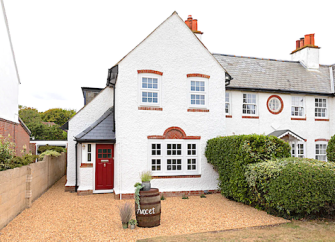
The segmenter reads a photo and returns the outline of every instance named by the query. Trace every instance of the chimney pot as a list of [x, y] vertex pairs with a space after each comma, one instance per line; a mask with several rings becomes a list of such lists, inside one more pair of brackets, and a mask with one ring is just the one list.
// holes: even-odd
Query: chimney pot
[[300, 47], [300, 40], [297, 40], [296, 43], [296, 49], [299, 49]]
[[300, 38], [300, 47], [301, 49], [304, 45], [304, 38]]

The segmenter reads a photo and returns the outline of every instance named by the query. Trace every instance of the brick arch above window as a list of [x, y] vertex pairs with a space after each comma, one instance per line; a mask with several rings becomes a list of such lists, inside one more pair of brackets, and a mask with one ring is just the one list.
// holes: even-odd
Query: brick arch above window
[[150, 139], [201, 139], [201, 136], [187, 136], [183, 129], [182, 129], [179, 127], [178, 127], [175, 126], [167, 128], [164, 132], [163, 135], [151, 135], [146, 138]]
[[142, 69], [144, 70], [140, 70], [136, 71], [139, 73], [137, 74], [148, 73], [160, 75], [162, 76], [163, 74], [163, 72], [152, 70], [146, 69]]
[[188, 79], [190, 77], [198, 77], [205, 78], [209, 79], [211, 77], [208, 75], [197, 73], [193, 73], [191, 74], [187, 74]]
[[320, 139], [315, 139], [315, 142], [321, 142], [319, 141], [329, 142], [329, 139], [319, 138]]

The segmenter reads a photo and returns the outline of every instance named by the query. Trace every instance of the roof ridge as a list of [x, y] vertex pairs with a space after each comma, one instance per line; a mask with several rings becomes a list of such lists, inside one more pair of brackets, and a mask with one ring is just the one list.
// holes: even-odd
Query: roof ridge
[[277, 59], [263, 58], [257, 57], [241, 56], [233, 55], [225, 54], [215, 53], [211, 53], [214, 55], [218, 55], [232, 57], [244, 58], [253, 59], [264, 60], [275, 61], [284, 62], [299, 63], [299, 61], [283, 60]]

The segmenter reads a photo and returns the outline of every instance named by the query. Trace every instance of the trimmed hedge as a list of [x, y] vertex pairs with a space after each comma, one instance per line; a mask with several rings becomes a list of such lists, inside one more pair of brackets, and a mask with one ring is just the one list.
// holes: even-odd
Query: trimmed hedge
[[330, 215], [334, 214], [335, 208], [335, 163], [331, 162], [324, 162], [312, 159], [300, 158], [293, 158], [288, 158], [248, 165], [245, 173], [248, 184], [252, 191], [252, 198], [254, 205], [265, 210], [270, 213], [289, 218], [298, 218], [305, 217], [309, 215]]
[[327, 153], [327, 160], [331, 162], [335, 162], [335, 135], [333, 135], [329, 141], [327, 147], [326, 151]]
[[245, 169], [246, 165], [265, 161], [277, 158], [290, 157], [290, 145], [274, 136], [257, 135], [255, 134], [252, 135], [244, 135], [221, 137], [208, 140], [205, 153], [208, 162], [212, 164], [219, 174], [219, 186], [223, 195], [228, 198], [241, 202], [249, 204], [252, 202], [251, 197], [251, 193], [245, 175]]
[[66, 152], [66, 149], [62, 147], [58, 146], [52, 146], [47, 145], [43, 146], [40, 146], [38, 149], [38, 153], [43, 153], [48, 150], [52, 150], [57, 152], [59, 153]]

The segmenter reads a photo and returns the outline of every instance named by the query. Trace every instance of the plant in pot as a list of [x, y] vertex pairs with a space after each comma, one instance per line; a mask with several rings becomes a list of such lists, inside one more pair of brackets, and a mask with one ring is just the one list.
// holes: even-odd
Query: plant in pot
[[143, 191], [149, 191], [151, 189], [151, 185], [150, 181], [152, 180], [152, 176], [151, 171], [144, 171], [146, 172], [142, 172], [140, 176], [141, 178], [143, 189]]
[[131, 229], [135, 229], [135, 227], [137, 224], [137, 220], [133, 219], [132, 218], [129, 222], [130, 227]]
[[140, 199], [139, 195], [140, 195], [139, 193], [140, 191], [143, 187], [141, 183], [138, 182], [134, 185], [135, 189], [135, 195], [134, 193], [135, 202], [138, 206], [138, 209], [140, 209]]
[[127, 202], [119, 206], [119, 211], [122, 224], [122, 225], [124, 229], [128, 228], [128, 224], [132, 216], [132, 213], [133, 209], [131, 204]]

